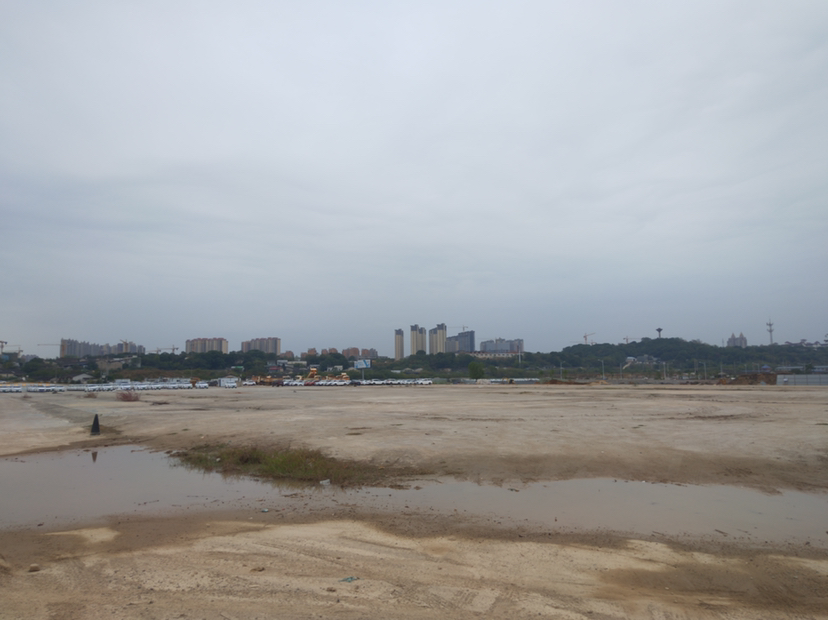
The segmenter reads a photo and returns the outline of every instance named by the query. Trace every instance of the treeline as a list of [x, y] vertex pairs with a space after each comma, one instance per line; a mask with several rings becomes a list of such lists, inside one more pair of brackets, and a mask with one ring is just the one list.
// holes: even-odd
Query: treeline
[[644, 356], [650, 356], [678, 370], [688, 371], [704, 363], [708, 366], [735, 368], [747, 366], [748, 370], [766, 365], [772, 368], [779, 366], [815, 366], [828, 364], [828, 347], [814, 348], [780, 345], [750, 346], [746, 348], [714, 346], [697, 341], [687, 341], [679, 338], [644, 339], [626, 344], [611, 344], [577, 345], [565, 348], [560, 353], [538, 354], [527, 354], [526, 358], [534, 363], [551, 365], [562, 364], [570, 366], [592, 367], [599, 366], [603, 359], [604, 364], [623, 365], [629, 357], [640, 358]]
[[[467, 354], [417, 354], [401, 360], [378, 365], [377, 371], [387, 368], [403, 371], [407, 369], [423, 369], [420, 374], [455, 375], [468, 372], [470, 362], [479, 361], [488, 377], [540, 376], [570, 378], [581, 376], [630, 376], [634, 374], [660, 376], [668, 371], [670, 375], [696, 373], [700, 378], [706, 374], [710, 379], [722, 372], [730, 375], [761, 370], [766, 366], [774, 370], [778, 367], [799, 367], [801, 372], [808, 372], [817, 366], [828, 365], [828, 347], [818, 348], [778, 345], [754, 346], [744, 348], [715, 346], [696, 341], [687, 341], [679, 338], [644, 339], [640, 341], [623, 344], [574, 345], [559, 352], [531, 353], [505, 358], [479, 359]], [[623, 371], [631, 357], [646, 363], [632, 363]]]

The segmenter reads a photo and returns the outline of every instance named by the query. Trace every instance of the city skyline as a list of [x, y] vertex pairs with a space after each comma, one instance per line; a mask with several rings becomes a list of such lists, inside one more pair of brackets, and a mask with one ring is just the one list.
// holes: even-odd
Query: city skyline
[[149, 2], [138, 5], [79, 0], [70, 8], [59, 3], [14, 3], [0, 8], [0, 215], [5, 235], [0, 246], [0, 339], [31, 354], [54, 356], [61, 337], [93, 342], [141, 342], [149, 351], [215, 333], [234, 343], [275, 332], [292, 351], [333, 344], [374, 348], [385, 356], [394, 356], [393, 329], [444, 323], [453, 334], [470, 325], [481, 339], [521, 337], [528, 351], [556, 351], [589, 337], [601, 343], [670, 335], [715, 344], [741, 332], [750, 344], [769, 342], [766, 322], [774, 321], [776, 342], [824, 339], [828, 289], [820, 270], [828, 261], [828, 148], [828, 3], [709, 0], [687, 3], [532, 0], [515, 4], [450, 0], [439, 3], [300, 3], [254, 0], [200, 6], [195, 26], [190, 5]]
[[[396, 349], [393, 344], [387, 349], [351, 345], [344, 347], [312, 347], [298, 346], [282, 348], [281, 337], [251, 338], [240, 342], [238, 349], [231, 346], [228, 339], [216, 337], [211, 338], [193, 338], [184, 340], [184, 347], [173, 343], [172, 347], [156, 347], [123, 340], [113, 345], [67, 338], [61, 338], [59, 344], [41, 346], [58, 347], [56, 352], [50, 354], [51, 349], [40, 349], [34, 352], [26, 350], [16, 344], [9, 345], [7, 341], [4, 345], [9, 352], [16, 352], [19, 347], [24, 355], [36, 355], [42, 358], [51, 358], [66, 355], [77, 356], [134, 353], [146, 354], [171, 351], [187, 352], [187, 343], [202, 343], [193, 347], [194, 352], [203, 352], [211, 349], [209, 343], [222, 343], [212, 350], [227, 352], [243, 352], [254, 349], [276, 355], [296, 352], [296, 358], [309, 352], [347, 352], [360, 351], [358, 357], [381, 357], [396, 358]], [[543, 350], [530, 348], [526, 349], [522, 338], [504, 338], [498, 336], [477, 340], [480, 345], [473, 350], [484, 352], [534, 352], [547, 353], [561, 350], [575, 344], [585, 344], [582, 340], [572, 341], [560, 349]], [[718, 342], [705, 342], [710, 345], [723, 347], [738, 346], [760, 346], [770, 344], [770, 337], [766, 328], [765, 341], [749, 342], [741, 329], [737, 338], [734, 331], [729, 337], [723, 335]], [[773, 340], [774, 344], [782, 345], [815, 344], [823, 343], [828, 347], [828, 333], [821, 338], [798, 338], [783, 341]], [[656, 339], [660, 336], [655, 328], [652, 334], [636, 338], [623, 338], [613, 341], [591, 340], [586, 344], [620, 344], [638, 341], [644, 338]], [[430, 330], [414, 325], [422, 335], [446, 327], [443, 322]], [[405, 330], [394, 329], [394, 340], [405, 340]], [[677, 337], [686, 340], [693, 340], [680, 335], [665, 335], [664, 338]], [[413, 355], [404, 346], [404, 358]], [[474, 341], [474, 330], [469, 330]], [[427, 348], [426, 353], [432, 354], [431, 348]], [[461, 333], [450, 338], [457, 338]]]

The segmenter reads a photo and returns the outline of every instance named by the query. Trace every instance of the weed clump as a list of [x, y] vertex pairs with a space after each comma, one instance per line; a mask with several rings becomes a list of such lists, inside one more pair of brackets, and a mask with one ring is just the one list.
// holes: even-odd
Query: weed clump
[[328, 480], [333, 485], [344, 487], [353, 486], [382, 485], [392, 478], [420, 473], [399, 468], [388, 468], [363, 462], [337, 459], [326, 456], [320, 451], [306, 448], [276, 448], [268, 449], [251, 446], [224, 446], [204, 446], [173, 454], [186, 466], [204, 471], [217, 472], [231, 476], [242, 476], [312, 485]]
[[131, 390], [124, 390], [116, 392], [116, 400], [124, 402], [135, 402], [140, 401], [140, 394]]

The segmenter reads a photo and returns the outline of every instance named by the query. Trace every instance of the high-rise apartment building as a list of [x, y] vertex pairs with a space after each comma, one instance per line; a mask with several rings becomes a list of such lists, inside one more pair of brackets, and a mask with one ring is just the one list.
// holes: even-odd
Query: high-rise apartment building
[[185, 353], [204, 353], [212, 351], [219, 351], [224, 354], [228, 353], [228, 341], [224, 338], [198, 338], [185, 341]]
[[429, 330], [429, 354], [442, 353], [446, 353], [446, 335], [447, 329], [445, 324], [438, 324], [436, 327]]
[[241, 349], [243, 353], [253, 350], [258, 350], [273, 355], [280, 355], [281, 351], [281, 340], [277, 337], [270, 337], [266, 338], [258, 338], [241, 342]]
[[445, 352], [450, 353], [470, 353], [475, 351], [475, 333], [472, 329], [468, 331], [462, 332], [455, 336], [447, 337], [445, 345]]
[[394, 360], [400, 360], [405, 357], [404, 352], [404, 334], [403, 329], [395, 329], [394, 348]]
[[365, 349], [364, 347], [361, 351], [361, 357], [364, 359], [377, 359], [379, 356], [378, 352], [375, 348], [371, 348]]
[[426, 329], [422, 328], [415, 324], [410, 327], [411, 355], [415, 355], [420, 351], [427, 352], [426, 344]]

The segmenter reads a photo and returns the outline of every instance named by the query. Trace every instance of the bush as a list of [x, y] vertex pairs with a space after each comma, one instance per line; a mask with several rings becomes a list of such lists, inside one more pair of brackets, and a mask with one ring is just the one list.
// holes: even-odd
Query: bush
[[135, 402], [140, 401], [140, 396], [138, 393], [131, 390], [124, 390], [116, 392], [116, 399], [123, 402]]

